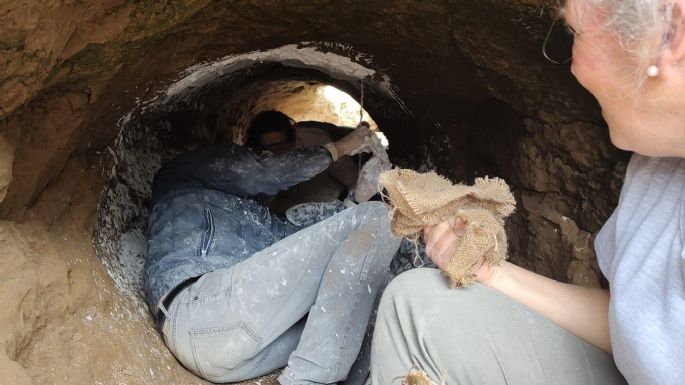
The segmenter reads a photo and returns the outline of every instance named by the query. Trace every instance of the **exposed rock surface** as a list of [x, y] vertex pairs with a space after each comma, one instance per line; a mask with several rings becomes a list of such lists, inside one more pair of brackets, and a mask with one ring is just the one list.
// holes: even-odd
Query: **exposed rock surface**
[[7, 192], [7, 188], [12, 178], [12, 170], [14, 154], [14, 150], [12, 147], [3, 136], [0, 136], [0, 204], [4, 199]]
[[27, 214], [27, 220], [22, 224], [0, 220], [0, 275], [2, 300], [0, 308], [0, 343], [3, 347], [0, 362], [0, 384], [200, 384], [205, 383], [183, 370], [179, 370], [175, 360], [164, 346], [147, 317], [141, 316], [131, 302], [117, 290], [100, 260], [95, 256], [91, 244], [94, 210], [98, 197], [98, 180], [95, 170], [71, 159], [66, 166], [57, 181], [50, 186]]
[[[29, 2], [9, 0], [0, 7], [0, 264], [0, 384], [193, 384], [202, 382], [179, 366], [164, 347], [140, 301], [139, 284], [126, 267], [140, 262], [139, 250], [121, 251], [122, 236], [141, 243], [150, 181], [158, 164], [184, 148], [231, 136], [248, 111], [296, 91], [292, 84], [334, 85], [358, 99], [364, 77], [364, 106], [390, 140], [390, 160], [406, 168], [433, 169], [458, 181], [485, 175], [504, 177], [513, 187], [520, 205], [508, 226], [512, 261], [557, 279], [592, 286], [602, 285], [592, 249], [592, 239], [616, 202], [627, 157], [611, 147], [596, 103], [571, 77], [567, 67], [544, 62], [539, 49], [552, 17], [551, 1], [519, 0], [382, 1], [362, 2], [356, 0], [148, 1], [106, 0]], [[200, 78], [200, 67], [214, 69], [207, 78]]]

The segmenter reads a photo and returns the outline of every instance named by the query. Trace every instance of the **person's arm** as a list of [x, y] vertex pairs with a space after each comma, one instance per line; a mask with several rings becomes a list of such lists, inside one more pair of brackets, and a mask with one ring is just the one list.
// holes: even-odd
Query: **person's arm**
[[302, 181], [309, 179], [326, 169], [331, 163], [331, 153], [321, 146], [299, 148], [282, 155], [258, 154], [244, 147], [228, 143], [203, 148], [182, 154], [164, 166], [158, 173], [153, 184], [153, 201], [157, 201], [169, 191], [186, 188], [201, 187], [219, 190], [243, 197], [251, 197], [261, 194], [273, 195], [282, 190]]
[[517, 266], [505, 261], [501, 266], [492, 267], [491, 280], [482, 283], [495, 289], [507, 295], [553, 321], [573, 334], [606, 352], [611, 352], [611, 346], [608, 319], [609, 300], [610, 296], [608, 290], [589, 288], [559, 282]]
[[213, 177], [207, 179], [211, 186], [240, 196], [255, 196], [259, 194], [273, 195], [294, 185], [310, 179], [327, 169], [333, 160], [328, 150], [320, 146], [313, 146], [294, 149], [286, 153], [277, 155], [266, 153], [259, 154], [247, 149], [241, 152], [237, 159], [222, 159], [208, 165], [210, 169], [222, 168], [222, 172], [215, 173]]
[[[611, 347], [608, 321], [609, 291], [600, 289], [587, 288], [559, 282], [519, 267], [505, 261], [502, 265], [491, 267], [484, 264], [477, 273], [477, 281], [505, 294], [551, 320], [575, 335], [606, 352], [611, 352]], [[454, 253], [464, 226], [460, 220], [456, 220], [451, 224], [447, 222], [424, 228], [424, 238], [426, 242], [426, 253], [437, 266], [442, 268]]]
[[164, 166], [156, 176], [153, 188], [153, 197], [155, 201], [171, 189], [199, 186], [220, 190], [242, 197], [251, 197], [261, 194], [273, 195], [298, 183], [310, 179], [325, 170], [335, 158], [347, 154], [363, 144], [364, 139], [369, 133], [363, 130], [357, 130], [326, 148], [321, 146], [303, 147], [278, 155], [267, 153], [259, 154], [245, 147], [231, 143], [216, 145], [185, 153]]

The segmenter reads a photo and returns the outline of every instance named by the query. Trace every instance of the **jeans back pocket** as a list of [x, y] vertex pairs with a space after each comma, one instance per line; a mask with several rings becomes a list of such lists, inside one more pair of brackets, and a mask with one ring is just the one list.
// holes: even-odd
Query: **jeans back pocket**
[[212, 328], [198, 329], [193, 329], [189, 331], [191, 339], [193, 356], [196, 366], [203, 378], [210, 380], [230, 381], [230, 374], [240, 368], [259, 353], [262, 340], [242, 322], [237, 322], [232, 324]]

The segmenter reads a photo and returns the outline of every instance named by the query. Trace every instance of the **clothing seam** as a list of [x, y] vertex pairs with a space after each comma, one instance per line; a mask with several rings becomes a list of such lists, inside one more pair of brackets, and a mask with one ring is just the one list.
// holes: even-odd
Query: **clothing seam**
[[189, 329], [190, 334], [199, 336], [210, 335], [219, 332], [225, 331], [229, 331], [241, 328], [243, 329], [261, 345], [262, 339], [256, 334], [246, 325], [244, 321], [239, 321], [234, 323], [233, 323], [215, 327], [193, 329]]
[[214, 241], [215, 231], [215, 226], [214, 219], [212, 211], [208, 208], [207, 211], [210, 221], [210, 232], [209, 239], [207, 245], [205, 254], [208, 254], [211, 249], [212, 246]]
[[[180, 303], [175, 307], [172, 318], [169, 321], [171, 329], [172, 343], [174, 351], [175, 352], [179, 351], [178, 350], [177, 343], [178, 338], [177, 337], [177, 321], [179, 309], [182, 304]], [[170, 308], [173, 304], [173, 302], [179, 298], [175, 298], [170, 305]]]
[[[353, 308], [354, 310], [356, 308], [359, 301], [359, 294], [362, 281], [368, 277], [368, 271], [371, 265], [375, 259], [375, 253], [372, 257], [370, 252], [373, 248], [377, 242], [377, 238], [373, 236], [373, 240], [366, 252], [366, 257], [364, 263], [362, 267], [362, 273], [364, 273], [357, 282], [357, 285], [355, 289]], [[346, 325], [344, 333], [342, 338], [341, 343], [338, 349], [338, 358], [340, 351], [345, 344], [346, 339], [349, 333], [350, 327], [351, 311], [346, 318]], [[337, 358], [335, 366], [335, 373], [337, 375], [340, 363]], [[369, 257], [371, 257], [371, 261], [369, 263]], [[367, 269], [364, 269], [364, 266], [367, 266]]]
[[[259, 353], [263, 340], [257, 335], [246, 325], [244, 321], [240, 321], [238, 322], [218, 327], [198, 329], [189, 329], [189, 334], [192, 346], [193, 357], [195, 362], [195, 366], [204, 378], [208, 380], [219, 378], [223, 376], [208, 376], [207, 374], [200, 364], [200, 361], [197, 353], [198, 349], [195, 338], [197, 336], [205, 336], [214, 334], [223, 331], [229, 332], [229, 331], [241, 329], [254, 339], [257, 344], [255, 349], [257, 354]], [[229, 370], [229, 372], [237, 370], [248, 363], [249, 359], [246, 359], [239, 365]]]
[[190, 338], [189, 338], [191, 342], [191, 348], [195, 365], [196, 368], [203, 378], [208, 378], [208, 377], [203, 369], [199, 364], [199, 358], [197, 354], [197, 346], [194, 338], [192, 338], [192, 334], [190, 330], [188, 332]]
[[230, 294], [232, 290], [232, 288], [230, 287], [219, 291], [212, 294], [207, 295], [203, 297], [195, 297], [191, 298], [191, 302], [194, 303], [203, 304], [207, 303], [210, 298], [214, 297], [218, 297], [227, 293]]
[[211, 247], [214, 235], [214, 225], [213, 216], [209, 208], [204, 208], [203, 210], [207, 227], [203, 233], [200, 245], [200, 249], [198, 253], [200, 256], [205, 257], [208, 253]]
[[267, 347], [263, 356], [245, 376], [245, 377], [249, 377], [258, 369], [259, 369], [264, 362], [268, 357], [271, 351], [272, 351], [272, 347]]

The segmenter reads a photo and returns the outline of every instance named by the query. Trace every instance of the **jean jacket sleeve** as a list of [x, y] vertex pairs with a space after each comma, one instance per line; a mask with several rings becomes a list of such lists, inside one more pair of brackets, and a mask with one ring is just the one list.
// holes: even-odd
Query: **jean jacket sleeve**
[[285, 154], [277, 155], [266, 153], [259, 154], [245, 147], [230, 143], [199, 149], [183, 154], [170, 162], [162, 168], [155, 178], [153, 193], [153, 202], [173, 188], [200, 187], [220, 190], [241, 197], [253, 197], [259, 194], [275, 195], [280, 191], [311, 178], [327, 169], [332, 162], [331, 154], [323, 147], [318, 146], [297, 148]]

